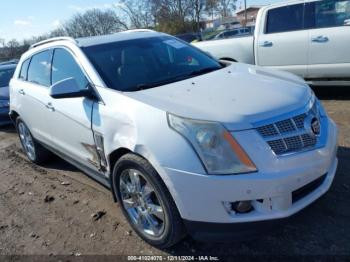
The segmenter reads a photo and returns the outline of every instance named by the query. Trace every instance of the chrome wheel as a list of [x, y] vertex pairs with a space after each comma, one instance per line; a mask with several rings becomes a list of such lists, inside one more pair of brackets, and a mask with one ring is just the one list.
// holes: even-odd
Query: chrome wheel
[[160, 237], [164, 231], [165, 225], [165, 216], [163, 207], [153, 186], [141, 172], [135, 169], [125, 169], [120, 176], [120, 191], [122, 203], [132, 222], [139, 230], [143, 234], [153, 237]]
[[23, 122], [20, 122], [18, 125], [19, 136], [24, 149], [27, 155], [30, 159], [31, 160], [35, 160], [35, 151], [34, 142], [29, 130]]

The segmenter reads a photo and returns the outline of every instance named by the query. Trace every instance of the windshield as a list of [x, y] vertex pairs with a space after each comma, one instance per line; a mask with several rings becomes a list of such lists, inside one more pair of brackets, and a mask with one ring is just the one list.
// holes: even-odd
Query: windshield
[[14, 73], [15, 69], [16, 68], [12, 68], [10, 69], [0, 69], [0, 87], [4, 87], [8, 86], [11, 79]]
[[173, 37], [161, 37], [143, 38], [98, 45], [82, 48], [98, 72], [105, 82], [110, 88], [122, 91], [135, 91], [154, 87], [182, 80], [222, 68], [220, 63], [203, 52]]

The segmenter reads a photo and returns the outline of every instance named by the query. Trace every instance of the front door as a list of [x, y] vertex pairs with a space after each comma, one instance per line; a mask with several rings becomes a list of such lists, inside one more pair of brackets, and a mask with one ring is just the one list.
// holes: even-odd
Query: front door
[[[91, 127], [91, 118], [94, 100], [82, 97], [80, 98], [73, 98], [55, 99], [51, 98], [51, 103], [54, 108], [51, 115], [51, 124], [52, 142], [55, 148], [65, 155], [93, 170], [98, 170], [99, 161], [95, 145], [93, 133]], [[88, 81], [85, 75], [69, 50], [61, 48], [54, 49], [52, 64], [52, 85], [67, 78], [74, 78], [81, 88], [86, 88]]]
[[307, 4], [306, 11], [306, 17], [309, 17], [308, 24], [310, 29], [309, 38], [309, 58], [307, 78], [314, 79], [331, 78], [338, 79], [349, 78], [350, 73], [350, 0], [324, 0], [322, 1], [318, 1]]
[[306, 74], [308, 60], [308, 31], [304, 29], [303, 19], [304, 9], [304, 3], [299, 4], [286, 5], [267, 10], [266, 19], [264, 28], [260, 27], [255, 44], [256, 63], [257, 65], [264, 66], [287, 71], [294, 73], [302, 77]]

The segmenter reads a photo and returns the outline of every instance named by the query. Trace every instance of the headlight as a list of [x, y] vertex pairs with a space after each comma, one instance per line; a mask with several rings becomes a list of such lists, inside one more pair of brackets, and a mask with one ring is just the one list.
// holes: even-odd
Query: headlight
[[170, 127], [187, 139], [196, 151], [209, 174], [234, 174], [254, 172], [258, 170], [249, 157], [233, 137], [220, 123], [195, 120], [184, 118], [170, 114], [168, 114], [168, 122]]
[[328, 115], [319, 99], [318, 99], [315, 94], [311, 89], [312, 92], [312, 96], [310, 100], [310, 101], [312, 105], [312, 109], [316, 115], [320, 115], [322, 117], [327, 117]]
[[5, 108], [9, 107], [9, 101], [7, 100], [0, 100], [0, 108]]
[[322, 117], [326, 117], [328, 116], [326, 111], [323, 106], [321, 102], [316, 97], [315, 104], [320, 116]]

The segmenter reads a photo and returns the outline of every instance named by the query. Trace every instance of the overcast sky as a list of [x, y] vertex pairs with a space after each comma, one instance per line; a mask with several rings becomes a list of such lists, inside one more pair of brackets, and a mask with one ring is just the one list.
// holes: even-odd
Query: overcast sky
[[[71, 17], [74, 13], [93, 8], [111, 8], [113, 5], [119, 3], [115, 0], [2, 0], [0, 4], [0, 37], [8, 41], [14, 38], [18, 40], [42, 34], [51, 30], [59, 26], [63, 22]], [[247, 0], [247, 5], [260, 5], [277, 2], [281, 2], [284, 0]], [[237, 7], [243, 6], [243, 0], [237, 0]]]

